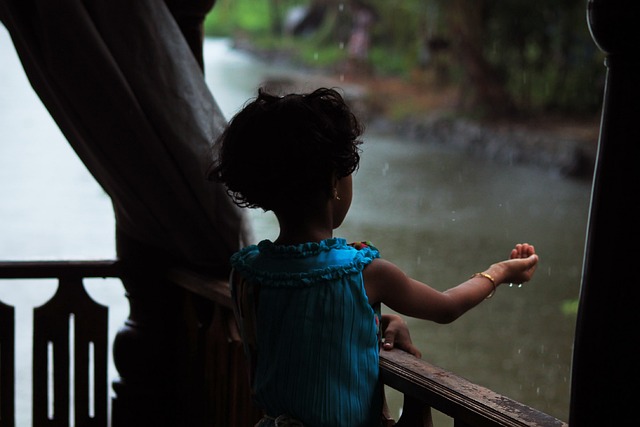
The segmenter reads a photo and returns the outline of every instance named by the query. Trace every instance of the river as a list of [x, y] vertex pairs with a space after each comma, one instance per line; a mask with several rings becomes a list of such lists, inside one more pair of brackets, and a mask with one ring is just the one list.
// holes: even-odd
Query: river
[[[568, 420], [570, 374], [575, 314], [563, 308], [578, 298], [591, 183], [569, 180], [532, 167], [491, 162], [485, 159], [467, 157], [441, 146], [400, 140], [392, 135], [367, 133], [365, 137], [361, 166], [354, 179], [354, 200], [349, 216], [336, 234], [351, 240], [371, 240], [384, 256], [404, 268], [408, 274], [443, 290], [465, 280], [470, 275], [507, 256], [514, 242], [534, 243], [542, 259], [535, 279], [522, 287], [501, 286], [494, 298], [483, 303], [452, 324], [443, 326], [407, 318], [415, 342], [429, 361], [466, 378], [561, 419]], [[28, 84], [4, 27], [0, 31], [0, 260], [75, 259], [110, 259], [115, 256], [113, 211], [109, 199], [75, 155]], [[240, 108], [266, 77], [284, 71], [232, 50], [224, 40], [205, 41], [206, 80], [227, 118]], [[52, 296], [56, 285], [48, 281], [0, 281], [0, 300], [17, 307], [18, 337], [30, 337], [32, 309]], [[110, 307], [110, 339], [128, 313], [121, 284], [116, 280], [90, 280], [88, 290], [97, 301]], [[18, 338], [18, 425], [30, 425], [31, 342]], [[257, 239], [276, 237], [277, 231], [273, 215], [251, 212]], [[398, 395], [391, 393], [392, 407], [398, 407]], [[109, 377], [117, 375], [111, 363]]]

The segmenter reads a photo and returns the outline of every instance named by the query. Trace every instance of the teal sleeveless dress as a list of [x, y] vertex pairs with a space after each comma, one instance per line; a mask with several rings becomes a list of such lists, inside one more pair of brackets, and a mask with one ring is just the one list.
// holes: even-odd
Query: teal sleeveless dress
[[[232, 293], [238, 305], [253, 314], [240, 313], [240, 325], [247, 347], [252, 369], [252, 389], [255, 401], [267, 416], [259, 426], [275, 425], [274, 419], [283, 415], [301, 421], [305, 427], [364, 427], [379, 426], [382, 409], [382, 387], [379, 377], [378, 357], [379, 345], [379, 312], [370, 307], [363, 283], [362, 269], [379, 256], [378, 250], [367, 244], [348, 245], [344, 239], [333, 238], [322, 241], [290, 246], [278, 246], [267, 240], [243, 249], [232, 257], [233, 274], [240, 279], [232, 279]], [[234, 283], [241, 283], [242, 290], [234, 289]], [[254, 316], [249, 327], [246, 318]], [[252, 303], [246, 304], [249, 295]]]

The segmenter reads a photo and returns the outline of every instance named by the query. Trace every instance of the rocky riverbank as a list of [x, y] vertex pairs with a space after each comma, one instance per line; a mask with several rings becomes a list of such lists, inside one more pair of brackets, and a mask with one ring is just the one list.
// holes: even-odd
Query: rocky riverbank
[[523, 164], [538, 167], [562, 176], [580, 179], [591, 179], [595, 162], [597, 147], [597, 132], [592, 124], [582, 129], [578, 123], [564, 126], [545, 127], [543, 122], [539, 128], [535, 123], [485, 123], [457, 117], [453, 117], [432, 112], [422, 117], [408, 119], [394, 122], [383, 119], [375, 120], [370, 128], [385, 132], [393, 132], [408, 140], [448, 146], [465, 152], [470, 155], [508, 164]]

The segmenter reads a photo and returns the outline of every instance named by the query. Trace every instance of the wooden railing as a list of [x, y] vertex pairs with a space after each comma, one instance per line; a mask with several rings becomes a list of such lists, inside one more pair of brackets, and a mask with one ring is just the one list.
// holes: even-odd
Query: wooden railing
[[[76, 426], [107, 426], [107, 351], [108, 347], [107, 332], [108, 309], [92, 300], [86, 292], [82, 282], [85, 277], [117, 277], [117, 263], [113, 261], [94, 261], [90, 262], [0, 262], [0, 279], [35, 279], [58, 278], [58, 287], [56, 293], [47, 303], [33, 310], [33, 405], [32, 416], [34, 426], [69, 426], [72, 418]], [[15, 308], [0, 302], [0, 427], [15, 427], [15, 359], [20, 356], [15, 354]], [[70, 382], [72, 378], [74, 403], [70, 405]], [[70, 407], [74, 407], [74, 413], [70, 415]]]
[[[86, 277], [120, 277], [119, 263], [113, 261], [91, 262], [0, 262], [0, 279], [57, 278], [59, 282], [57, 293], [46, 304], [34, 310], [33, 425], [69, 426], [69, 380], [74, 377], [74, 419], [77, 426], [107, 426], [107, 309], [93, 301], [86, 293], [82, 281]], [[181, 329], [188, 335], [189, 369], [181, 368], [187, 382], [175, 387], [186, 395], [191, 404], [182, 408], [181, 422], [167, 422], [163, 425], [208, 426], [250, 426], [260, 415], [251, 404], [240, 339], [232, 317], [231, 301], [227, 282], [182, 270], [171, 270], [167, 279], [187, 292], [188, 297], [183, 320], [188, 324]], [[453, 418], [456, 427], [489, 426], [563, 426], [567, 424], [539, 411], [500, 395], [398, 350], [382, 353], [380, 360], [381, 375], [385, 384], [416, 400]], [[14, 309], [0, 302], [0, 427], [14, 427], [15, 338]], [[114, 417], [114, 427], [130, 426], [125, 417]], [[69, 347], [74, 349], [74, 376], [69, 373], [70, 360]], [[74, 343], [69, 342], [70, 321], [74, 331]], [[51, 373], [53, 368], [53, 387], [48, 383]], [[165, 404], [181, 405], [170, 402], [157, 402], [158, 406]], [[93, 405], [89, 407], [89, 394]]]

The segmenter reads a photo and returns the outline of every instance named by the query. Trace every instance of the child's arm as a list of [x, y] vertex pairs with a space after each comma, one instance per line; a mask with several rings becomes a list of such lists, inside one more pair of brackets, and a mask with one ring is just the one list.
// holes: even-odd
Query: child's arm
[[[434, 321], [438, 323], [449, 323], [458, 318], [464, 313], [484, 300], [495, 291], [493, 282], [487, 277], [482, 275], [475, 275], [461, 284], [443, 292], [438, 291], [423, 283], [409, 277], [395, 265], [383, 259], [375, 259], [363, 272], [366, 291], [371, 304], [381, 302], [396, 311], [409, 316]], [[537, 266], [538, 258], [532, 245], [526, 244], [519, 244], [512, 250], [510, 259], [494, 264], [482, 272], [493, 280], [496, 286], [504, 282], [521, 283], [529, 281], [532, 277]]]

